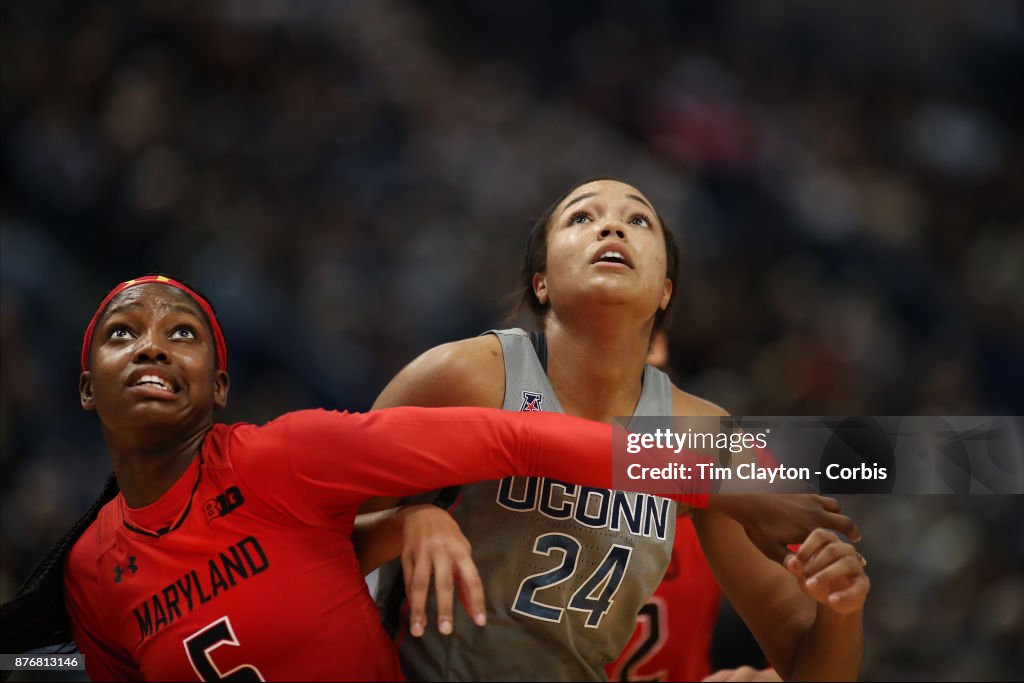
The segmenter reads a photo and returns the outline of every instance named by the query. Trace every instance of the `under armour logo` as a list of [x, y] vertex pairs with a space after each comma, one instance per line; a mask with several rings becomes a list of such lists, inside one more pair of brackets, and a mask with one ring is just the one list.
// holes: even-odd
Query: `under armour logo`
[[127, 570], [134, 574], [138, 571], [138, 567], [136, 564], [136, 556], [130, 556], [128, 559], [128, 564], [123, 568], [120, 566], [114, 566], [114, 583], [120, 583], [123, 575]]

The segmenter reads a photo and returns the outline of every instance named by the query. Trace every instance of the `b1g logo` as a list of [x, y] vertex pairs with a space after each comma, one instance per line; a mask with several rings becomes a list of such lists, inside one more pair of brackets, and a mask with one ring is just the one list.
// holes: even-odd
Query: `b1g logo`
[[237, 486], [232, 486], [219, 495], [206, 501], [203, 506], [207, 523], [209, 523], [216, 518], [225, 516], [242, 505], [245, 500]]

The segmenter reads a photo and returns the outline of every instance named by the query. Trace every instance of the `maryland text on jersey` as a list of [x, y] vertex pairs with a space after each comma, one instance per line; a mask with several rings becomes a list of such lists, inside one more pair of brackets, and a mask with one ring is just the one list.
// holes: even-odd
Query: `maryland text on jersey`
[[139, 626], [140, 642], [183, 616], [182, 605], [189, 614], [198, 606], [208, 603], [222, 593], [237, 585], [239, 581], [249, 579], [269, 568], [269, 561], [257, 538], [249, 536], [233, 544], [215, 557], [208, 560], [206, 566], [191, 570], [144, 601], [132, 610]]

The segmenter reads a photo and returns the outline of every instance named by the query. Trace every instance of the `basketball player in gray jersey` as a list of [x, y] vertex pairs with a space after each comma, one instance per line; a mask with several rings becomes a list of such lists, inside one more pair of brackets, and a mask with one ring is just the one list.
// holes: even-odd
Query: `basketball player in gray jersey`
[[[401, 637], [401, 581], [394, 566], [382, 572], [377, 598], [386, 624], [395, 628], [405, 676], [415, 680], [604, 680], [604, 665], [620, 653], [635, 626], [637, 613], [662, 578], [670, 556], [675, 512], [670, 502], [657, 497], [583, 488], [566, 481], [507, 479], [438, 492], [433, 502], [450, 509], [471, 546], [485, 587], [488, 627], [477, 630], [463, 614], [452, 615], [450, 585], [443, 590], [441, 579], [451, 565], [437, 565], [439, 631], [423, 628], [426, 619], [421, 595], [410, 596], [411, 631], [420, 638]], [[555, 202], [534, 228], [527, 246], [524, 301], [541, 319], [544, 336], [509, 330], [436, 347], [410, 364], [384, 390], [374, 407], [470, 405], [522, 410], [556, 410], [606, 423], [618, 415], [725, 415], [721, 408], [672, 386], [665, 375], [645, 363], [652, 333], [663, 325], [675, 282], [678, 256], [672, 238], [646, 198], [636, 188], [610, 179], [580, 184]], [[701, 543], [721, 585], [782, 677], [856, 678], [862, 653], [861, 612], [870, 585], [853, 548], [820, 526], [852, 531], [849, 520], [818, 505], [785, 507], [782, 496], [719, 496], [719, 505], [732, 507], [732, 519], [709, 509], [693, 516]], [[802, 543], [799, 553], [787, 556], [783, 567], [764, 556], [782, 559], [786, 543]], [[755, 499], [770, 499], [774, 511], [741, 509]]]
[[[636, 615], [660, 582], [670, 561], [677, 505], [667, 499], [650, 495], [587, 488], [551, 479], [508, 478], [463, 486], [442, 492], [440, 503], [452, 506], [450, 513], [469, 540], [484, 583], [488, 621], [486, 630], [472, 629], [469, 615], [457, 610], [453, 636], [427, 629], [422, 638], [403, 638], [399, 645], [404, 675], [414, 680], [520, 680], [525, 675], [552, 680], [602, 680], [604, 664], [617, 656], [632, 633]], [[504, 365], [504, 410], [564, 412], [546, 376], [544, 336], [517, 329], [492, 332], [500, 343]], [[671, 415], [671, 384], [664, 373], [648, 365], [644, 368], [643, 385], [635, 415]], [[398, 562], [382, 568], [377, 599], [386, 624], [398, 627], [404, 593]], [[436, 494], [417, 498], [414, 503], [439, 499]]]

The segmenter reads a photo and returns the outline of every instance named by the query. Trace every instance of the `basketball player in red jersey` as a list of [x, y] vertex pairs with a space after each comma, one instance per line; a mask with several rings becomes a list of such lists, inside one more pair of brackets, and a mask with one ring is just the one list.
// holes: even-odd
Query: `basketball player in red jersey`
[[[645, 366], [652, 335], [664, 322], [676, 281], [678, 255], [669, 232], [639, 189], [613, 180], [601, 179], [580, 184], [558, 199], [537, 223], [528, 241], [524, 272], [524, 305], [539, 318], [545, 341], [527, 352], [519, 341], [530, 336], [514, 329], [443, 345], [423, 354], [400, 372], [379, 397], [374, 407], [461, 405], [501, 407], [511, 410], [547, 410], [549, 406], [602, 423], [638, 410], [655, 379], [665, 415], [726, 415], [720, 407], [666, 384]], [[572, 483], [560, 482], [547, 488], [562, 492], [530, 507], [531, 496], [513, 501], [504, 488], [473, 495], [469, 539], [486, 584], [491, 619], [503, 627], [471, 634], [456, 628], [456, 641], [442, 643], [428, 632], [422, 646], [407, 639], [402, 642], [402, 664], [410, 678], [601, 680], [605, 666], [623, 650], [645, 597], [633, 608], [636, 590], [625, 600], [622, 591], [609, 597], [595, 581], [617, 551], [596, 544], [627, 543], [626, 551], [646, 561], [626, 566], [630, 578], [613, 586], [646, 584], [657, 571], [651, 553], [666, 557], [651, 592], [668, 564], [667, 554], [644, 539], [593, 531], [561, 519], [578, 490]], [[870, 584], [852, 547], [821, 527], [833, 527], [855, 537], [855, 527], [831, 508], [836, 502], [812, 496], [813, 510], [790, 505], [787, 514], [766, 514], [762, 504], [729, 518], [711, 511], [694, 518], [694, 525], [720, 584], [779, 673], [792, 678], [857, 678], [862, 650], [861, 612]], [[410, 628], [424, 634], [425, 613], [420, 592], [409, 597]], [[783, 496], [733, 496], [736, 507], [754, 501], [787, 507]], [[543, 393], [513, 383], [528, 365]], [[598, 551], [589, 565], [577, 560], [578, 545]], [[468, 497], [464, 493], [455, 515], [466, 515]], [[548, 540], [572, 536], [555, 550]], [[795, 555], [785, 548], [791, 543], [803, 543]], [[513, 563], [524, 568], [514, 574], [507, 568]], [[484, 524], [483, 519], [502, 519], [498, 524]]]
[[[401, 495], [458, 482], [517, 474], [586, 478], [594, 485], [610, 485], [610, 428], [559, 415], [518, 418], [499, 411], [406, 409], [359, 415], [318, 410], [289, 413], [263, 426], [214, 424], [214, 411], [225, 406], [228, 394], [227, 349], [219, 323], [208, 301], [187, 285], [163, 276], [148, 276], [120, 284], [100, 303], [82, 343], [81, 406], [97, 413], [115, 472], [100, 499], [35, 571], [18, 597], [0, 610], [0, 650], [18, 652], [75, 639], [92, 680], [395, 680], [401, 676], [395, 652], [360, 575], [350, 536], [358, 505], [375, 495]], [[472, 616], [482, 625], [482, 607], [478, 600]]]

